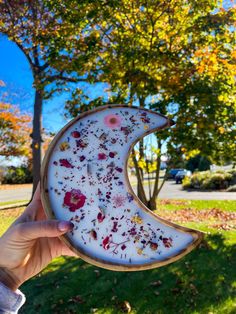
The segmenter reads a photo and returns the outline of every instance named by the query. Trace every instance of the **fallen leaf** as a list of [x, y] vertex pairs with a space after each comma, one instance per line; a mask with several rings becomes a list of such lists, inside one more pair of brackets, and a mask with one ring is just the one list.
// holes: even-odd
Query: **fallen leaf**
[[162, 285], [162, 283], [159, 279], [158, 281], [151, 282], [150, 285], [153, 286], [157, 287]]
[[121, 310], [126, 313], [130, 313], [132, 309], [130, 303], [128, 301], [124, 301], [121, 305]]

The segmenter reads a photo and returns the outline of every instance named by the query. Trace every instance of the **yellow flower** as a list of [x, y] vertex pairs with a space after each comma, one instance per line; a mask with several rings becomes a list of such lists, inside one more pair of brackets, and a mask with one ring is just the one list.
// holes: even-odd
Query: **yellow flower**
[[59, 147], [61, 151], [64, 151], [70, 147], [68, 142], [62, 142]]
[[137, 215], [135, 216], [133, 216], [131, 220], [133, 223], [141, 224], [143, 221], [141, 217]]
[[142, 255], [143, 251], [141, 248], [137, 248], [137, 251], [138, 255]]

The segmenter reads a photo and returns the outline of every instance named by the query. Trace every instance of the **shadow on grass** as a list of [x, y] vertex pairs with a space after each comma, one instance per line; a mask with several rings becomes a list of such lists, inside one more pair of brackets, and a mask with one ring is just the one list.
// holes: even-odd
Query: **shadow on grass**
[[207, 242], [184, 258], [168, 266], [147, 271], [135, 272], [113, 272], [94, 267], [80, 260], [72, 258], [61, 258], [52, 263], [41, 275], [24, 284], [22, 288], [27, 297], [27, 303], [19, 313], [112, 313], [116, 314], [121, 312], [124, 301], [128, 301], [132, 309], [132, 313], [144, 314], [151, 313], [210, 313], [233, 313], [233, 290], [232, 286], [235, 275], [236, 265], [233, 265], [233, 253], [235, 253], [235, 247], [224, 244], [224, 235], [216, 234], [207, 237]]

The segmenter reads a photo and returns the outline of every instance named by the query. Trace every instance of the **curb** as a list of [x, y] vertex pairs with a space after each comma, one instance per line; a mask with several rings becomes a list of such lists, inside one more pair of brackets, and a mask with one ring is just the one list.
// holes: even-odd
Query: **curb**
[[7, 205], [0, 206], [0, 210], [4, 210], [11, 209], [18, 207], [22, 207], [27, 206], [29, 202], [27, 202], [23, 201], [25, 202], [20, 202]]

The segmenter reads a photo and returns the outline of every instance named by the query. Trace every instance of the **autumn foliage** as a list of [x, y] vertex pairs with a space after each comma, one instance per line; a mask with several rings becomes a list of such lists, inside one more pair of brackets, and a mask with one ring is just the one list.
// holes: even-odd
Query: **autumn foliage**
[[18, 107], [11, 104], [0, 102], [0, 155], [5, 157], [16, 156], [25, 156], [29, 157], [31, 155], [30, 142], [30, 136], [31, 130], [30, 126], [31, 118], [29, 115], [21, 113]]

